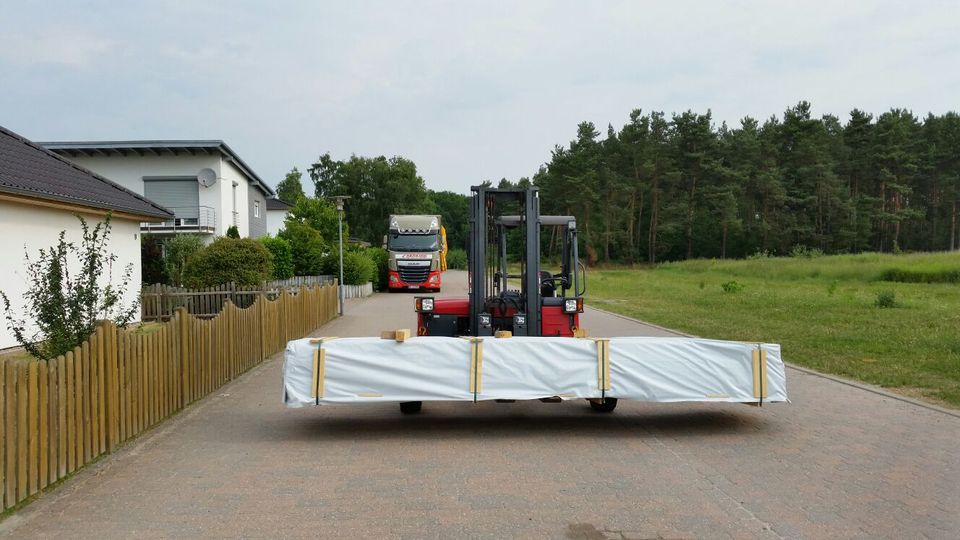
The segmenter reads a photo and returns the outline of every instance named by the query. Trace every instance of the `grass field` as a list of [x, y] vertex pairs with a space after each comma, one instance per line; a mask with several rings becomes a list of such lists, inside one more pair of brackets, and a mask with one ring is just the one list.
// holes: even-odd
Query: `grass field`
[[[871, 254], [806, 258], [764, 258], [736, 261], [700, 260], [661, 264], [654, 267], [592, 269], [588, 275], [588, 304], [704, 337], [781, 343], [785, 361], [882, 386], [912, 397], [960, 408], [960, 285], [950, 277], [960, 274], [960, 253], [897, 255]], [[912, 283], [882, 281], [891, 277], [935, 283]]]

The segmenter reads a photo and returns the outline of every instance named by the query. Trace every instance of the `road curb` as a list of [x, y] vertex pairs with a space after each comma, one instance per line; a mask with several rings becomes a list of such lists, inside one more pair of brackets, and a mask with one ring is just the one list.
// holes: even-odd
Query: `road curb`
[[[800, 372], [825, 379], [896, 400], [954, 417], [960, 418], [960, 411], [953, 410], [898, 394], [879, 387], [829, 374], [822, 373], [809, 368], [799, 366], [788, 362], [784, 362], [787, 367]], [[681, 336], [694, 338], [699, 337], [672, 329], [592, 306], [587, 305], [589, 308], [608, 315], [652, 327]]]

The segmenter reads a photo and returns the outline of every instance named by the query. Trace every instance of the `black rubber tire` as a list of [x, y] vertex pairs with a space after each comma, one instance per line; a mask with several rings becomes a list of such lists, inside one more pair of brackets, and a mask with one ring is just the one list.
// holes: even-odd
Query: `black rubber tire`
[[613, 412], [616, 407], [618, 402], [618, 398], [604, 398], [602, 402], [595, 401], [591, 400], [590, 405], [593, 410], [598, 412], [607, 413]]
[[399, 404], [401, 413], [406, 414], [415, 414], [420, 412], [422, 408], [422, 401], [413, 401], [411, 402], [402, 402]]

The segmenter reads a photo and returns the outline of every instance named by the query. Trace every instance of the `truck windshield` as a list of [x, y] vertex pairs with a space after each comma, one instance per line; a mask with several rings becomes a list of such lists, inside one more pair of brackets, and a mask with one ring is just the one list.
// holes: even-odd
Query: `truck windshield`
[[403, 234], [391, 232], [388, 243], [388, 249], [392, 251], [422, 252], [439, 251], [439, 241], [438, 234]]

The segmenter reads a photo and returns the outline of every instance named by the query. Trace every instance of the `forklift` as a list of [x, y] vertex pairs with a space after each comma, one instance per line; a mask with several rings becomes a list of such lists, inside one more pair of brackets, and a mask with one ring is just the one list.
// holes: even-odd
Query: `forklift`
[[[467, 298], [436, 298], [427, 296], [414, 298], [417, 317], [417, 334], [421, 336], [527, 336], [584, 337], [579, 322], [586, 286], [585, 268], [579, 260], [576, 219], [572, 216], [540, 216], [538, 191], [536, 187], [516, 189], [498, 189], [473, 185], [470, 203], [470, 234], [468, 250], [469, 294]], [[561, 243], [559, 272], [552, 273], [541, 268], [541, 228], [552, 226]], [[590, 400], [592, 408], [602, 412], [611, 412], [616, 406], [616, 398]], [[412, 413], [420, 411], [422, 402], [400, 403], [402, 413]]]

